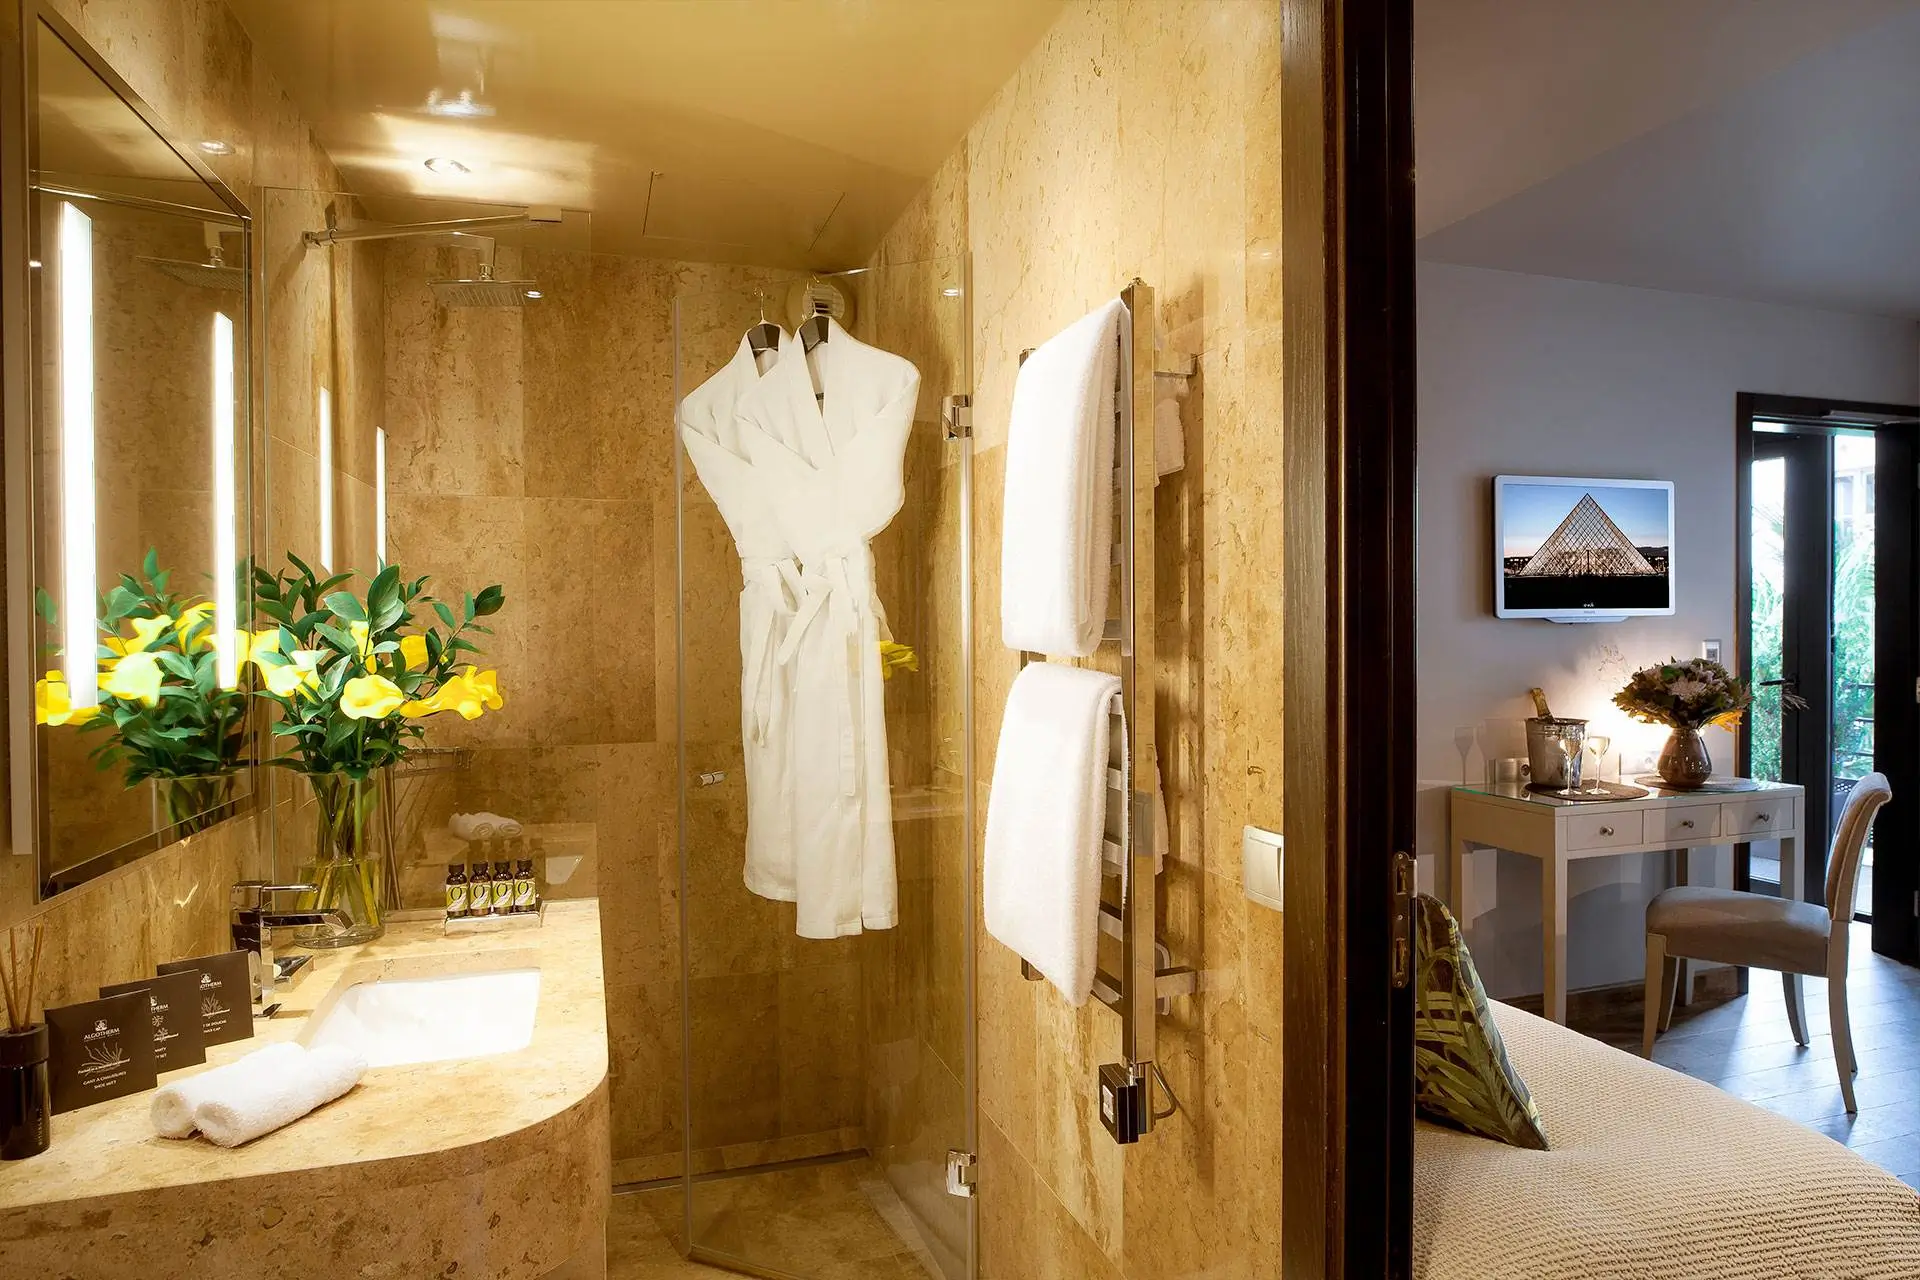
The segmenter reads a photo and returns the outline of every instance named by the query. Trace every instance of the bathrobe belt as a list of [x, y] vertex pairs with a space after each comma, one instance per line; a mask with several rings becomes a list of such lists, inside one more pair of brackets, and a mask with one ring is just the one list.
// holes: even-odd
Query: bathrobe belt
[[744, 656], [745, 670], [752, 677], [751, 716], [747, 732], [754, 743], [763, 745], [776, 737], [783, 716], [784, 702], [776, 697], [778, 663], [776, 654], [783, 624], [790, 622], [792, 603], [803, 594], [798, 563], [791, 557], [743, 559], [741, 563], [745, 589], [762, 597], [765, 621], [748, 639]]
[[[809, 559], [802, 571], [799, 607], [776, 656], [780, 666], [792, 665], [805, 634], [828, 609], [848, 640], [847, 648], [830, 677], [835, 681], [839, 711], [838, 753], [842, 795], [850, 798], [858, 795], [861, 682], [855, 676], [859, 655], [855, 652], [861, 633], [859, 607], [871, 599], [871, 559], [864, 544], [857, 552]], [[857, 588], [850, 570], [865, 569]], [[803, 679], [813, 673], [795, 672], [791, 679]]]

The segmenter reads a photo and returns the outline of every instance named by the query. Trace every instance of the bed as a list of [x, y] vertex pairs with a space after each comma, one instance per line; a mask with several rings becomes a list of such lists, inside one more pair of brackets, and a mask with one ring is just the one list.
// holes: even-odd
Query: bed
[[1415, 1132], [1413, 1276], [1422, 1280], [1920, 1280], [1920, 1193], [1823, 1136], [1697, 1081], [1495, 1001], [1491, 1007], [1513, 1063], [1538, 1103], [1552, 1151], [1526, 1151], [1422, 1122]]

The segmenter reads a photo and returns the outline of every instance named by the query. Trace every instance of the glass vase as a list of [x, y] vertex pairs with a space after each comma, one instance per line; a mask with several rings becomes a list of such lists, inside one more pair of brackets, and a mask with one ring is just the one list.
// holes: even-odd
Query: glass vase
[[382, 782], [378, 774], [364, 778], [336, 773], [307, 775], [314, 797], [312, 825], [312, 861], [302, 868], [302, 882], [315, 886], [315, 892], [305, 896], [301, 909], [339, 913], [345, 922], [312, 926], [296, 936], [299, 945], [316, 949], [349, 946], [374, 940], [383, 934], [384, 870], [377, 839]]
[[1657, 771], [1662, 780], [1672, 786], [1683, 788], [1696, 788], [1705, 784], [1711, 776], [1712, 764], [1708, 748], [1698, 729], [1687, 727], [1674, 727], [1658, 760]]
[[236, 789], [237, 773], [230, 771], [216, 774], [175, 777], [156, 777], [152, 779], [155, 806], [154, 829], [168, 831], [170, 840], [181, 839], [206, 829], [226, 817]]

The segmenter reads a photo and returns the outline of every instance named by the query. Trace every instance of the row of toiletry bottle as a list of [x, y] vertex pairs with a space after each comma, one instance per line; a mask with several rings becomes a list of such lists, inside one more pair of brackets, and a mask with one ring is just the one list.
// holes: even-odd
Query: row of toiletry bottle
[[539, 895], [535, 872], [535, 858], [542, 852], [536, 840], [529, 856], [511, 857], [519, 850], [515, 847], [502, 847], [508, 858], [493, 862], [490, 873], [488, 858], [491, 842], [482, 841], [471, 868], [459, 863], [449, 864], [445, 888], [445, 914], [448, 919], [467, 919], [536, 912], [539, 907]]

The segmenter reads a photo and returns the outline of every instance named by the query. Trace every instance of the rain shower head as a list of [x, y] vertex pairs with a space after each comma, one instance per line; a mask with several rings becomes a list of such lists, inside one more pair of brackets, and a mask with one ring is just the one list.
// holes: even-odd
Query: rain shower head
[[138, 259], [186, 285], [238, 292], [244, 289], [247, 275], [243, 268], [225, 265], [218, 224], [209, 222], [204, 224], [203, 232], [208, 254], [207, 262], [166, 259], [142, 256]]
[[501, 280], [493, 277], [491, 265], [483, 263], [477, 278], [430, 281], [438, 305], [445, 307], [517, 307], [542, 297], [536, 280]]

